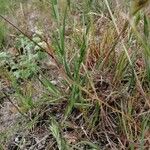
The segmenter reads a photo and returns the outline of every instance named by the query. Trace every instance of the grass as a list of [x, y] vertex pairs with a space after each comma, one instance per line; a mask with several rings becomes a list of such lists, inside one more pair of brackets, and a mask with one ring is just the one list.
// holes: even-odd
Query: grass
[[[23, 149], [27, 148], [32, 149], [44, 142], [44, 149], [74, 150], [83, 149], [90, 150], [113, 149], [149, 149], [150, 141], [150, 118], [149, 81], [150, 77], [149, 58], [149, 51], [150, 47], [149, 42], [150, 23], [149, 15], [146, 11], [149, 0], [142, 3], [135, 1], [123, 3], [111, 2], [104, 0], [100, 1], [96, 0], [91, 1], [87, 0], [80, 1], [60, 0], [43, 1], [38, 2], [33, 0], [28, 4], [18, 0], [15, 4], [11, 2], [13, 4], [9, 13], [7, 10], [7, 15], [2, 14], [3, 23], [7, 24], [8, 34], [3, 33], [4, 27], [0, 29], [0, 39], [8, 39], [11, 41], [9, 44], [1, 42], [2, 47], [0, 53], [0, 59], [1, 63], [0, 68], [0, 78], [6, 82], [6, 87], [1, 83], [1, 110], [11, 111], [18, 118], [9, 126], [5, 127], [0, 134], [1, 138], [1, 149], [14, 148]], [[18, 144], [14, 145], [10, 141], [16, 139], [16, 132], [21, 138]], [[15, 17], [15, 22], [9, 19], [10, 11]], [[8, 110], [4, 107], [6, 103], [11, 103], [12, 107]], [[32, 138], [39, 139], [34, 143]], [[29, 17], [33, 12], [33, 19]], [[38, 19], [33, 20], [36, 14]], [[32, 143], [28, 146], [29, 141]], [[2, 8], [6, 8], [3, 4]]]

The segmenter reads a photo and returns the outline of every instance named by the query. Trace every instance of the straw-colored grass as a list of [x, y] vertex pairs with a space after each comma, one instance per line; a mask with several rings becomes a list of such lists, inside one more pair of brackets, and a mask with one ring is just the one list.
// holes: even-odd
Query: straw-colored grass
[[[10, 40], [9, 44], [6, 42], [1, 43], [0, 59], [1, 63], [0, 68], [0, 78], [7, 82], [7, 86], [11, 89], [9, 92], [3, 86], [1, 81], [1, 92], [3, 101], [1, 109], [5, 109], [4, 105], [6, 101], [12, 105], [13, 110], [10, 110], [18, 116], [14, 123], [0, 133], [1, 139], [1, 149], [8, 149], [12, 144], [11, 139], [16, 139], [16, 132], [22, 137], [16, 148], [25, 149], [30, 137], [40, 138], [38, 142], [30, 145], [28, 149], [33, 149], [45, 141], [44, 148], [48, 150], [54, 149], [65, 150], [91, 150], [110, 149], [114, 150], [123, 149], [144, 149], [149, 149], [150, 141], [150, 101], [149, 96], [150, 82], [150, 47], [149, 43], [150, 37], [150, 19], [148, 14], [145, 10], [149, 4], [149, 0], [133, 0], [130, 2], [125, 2], [101, 0], [77, 0], [77, 1], [63, 0], [39, 1], [33, 0], [28, 3], [17, 0], [9, 12], [5, 15], [1, 13], [0, 17], [7, 26], [9, 32], [3, 33], [4, 27], [0, 32], [0, 39]], [[10, 19], [13, 13], [15, 19]], [[40, 133], [44, 131], [44, 136]], [[30, 15], [32, 16], [30, 21]]]

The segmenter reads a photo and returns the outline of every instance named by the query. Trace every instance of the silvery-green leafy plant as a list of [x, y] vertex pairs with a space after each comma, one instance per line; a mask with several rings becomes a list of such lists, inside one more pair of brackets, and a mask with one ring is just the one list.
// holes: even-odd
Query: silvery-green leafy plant
[[[21, 78], [22, 79], [26, 79], [31, 77], [37, 73], [39, 69], [38, 63], [46, 57], [46, 54], [38, 49], [39, 50], [35, 50], [35, 44], [27, 38], [22, 35], [21, 35], [16, 38], [16, 48], [18, 49], [19, 53], [19, 55], [18, 56], [14, 58], [11, 53], [7, 52], [1, 52], [0, 55], [0, 66], [3, 67], [9, 66], [11, 72], [17, 79]], [[39, 38], [38, 41], [40, 42]]]

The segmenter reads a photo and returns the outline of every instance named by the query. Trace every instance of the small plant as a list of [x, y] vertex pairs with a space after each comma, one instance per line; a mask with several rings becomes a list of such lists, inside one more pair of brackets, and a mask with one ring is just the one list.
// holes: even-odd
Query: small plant
[[[18, 79], [27, 79], [31, 77], [36, 74], [37, 74], [39, 68], [38, 63], [42, 61], [42, 59], [46, 58], [48, 56], [43, 52], [42, 52], [38, 49], [34, 43], [27, 38], [21, 35], [17, 37], [16, 42], [17, 56], [18, 54], [17, 58], [14, 58], [11, 53], [7, 52], [1, 52], [0, 56], [1, 60], [1, 67], [7, 65], [9, 66], [10, 70], [14, 76]], [[35, 38], [33, 39], [40, 43], [40, 38], [33, 37]]]

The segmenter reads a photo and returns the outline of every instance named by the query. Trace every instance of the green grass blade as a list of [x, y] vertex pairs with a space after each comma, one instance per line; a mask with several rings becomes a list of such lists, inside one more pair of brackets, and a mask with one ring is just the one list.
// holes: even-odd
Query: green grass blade
[[49, 128], [52, 133], [53, 136], [56, 140], [58, 147], [59, 150], [69, 150], [67, 144], [63, 138], [61, 134], [60, 126], [59, 125], [57, 121], [53, 118], [51, 120], [51, 124]]

